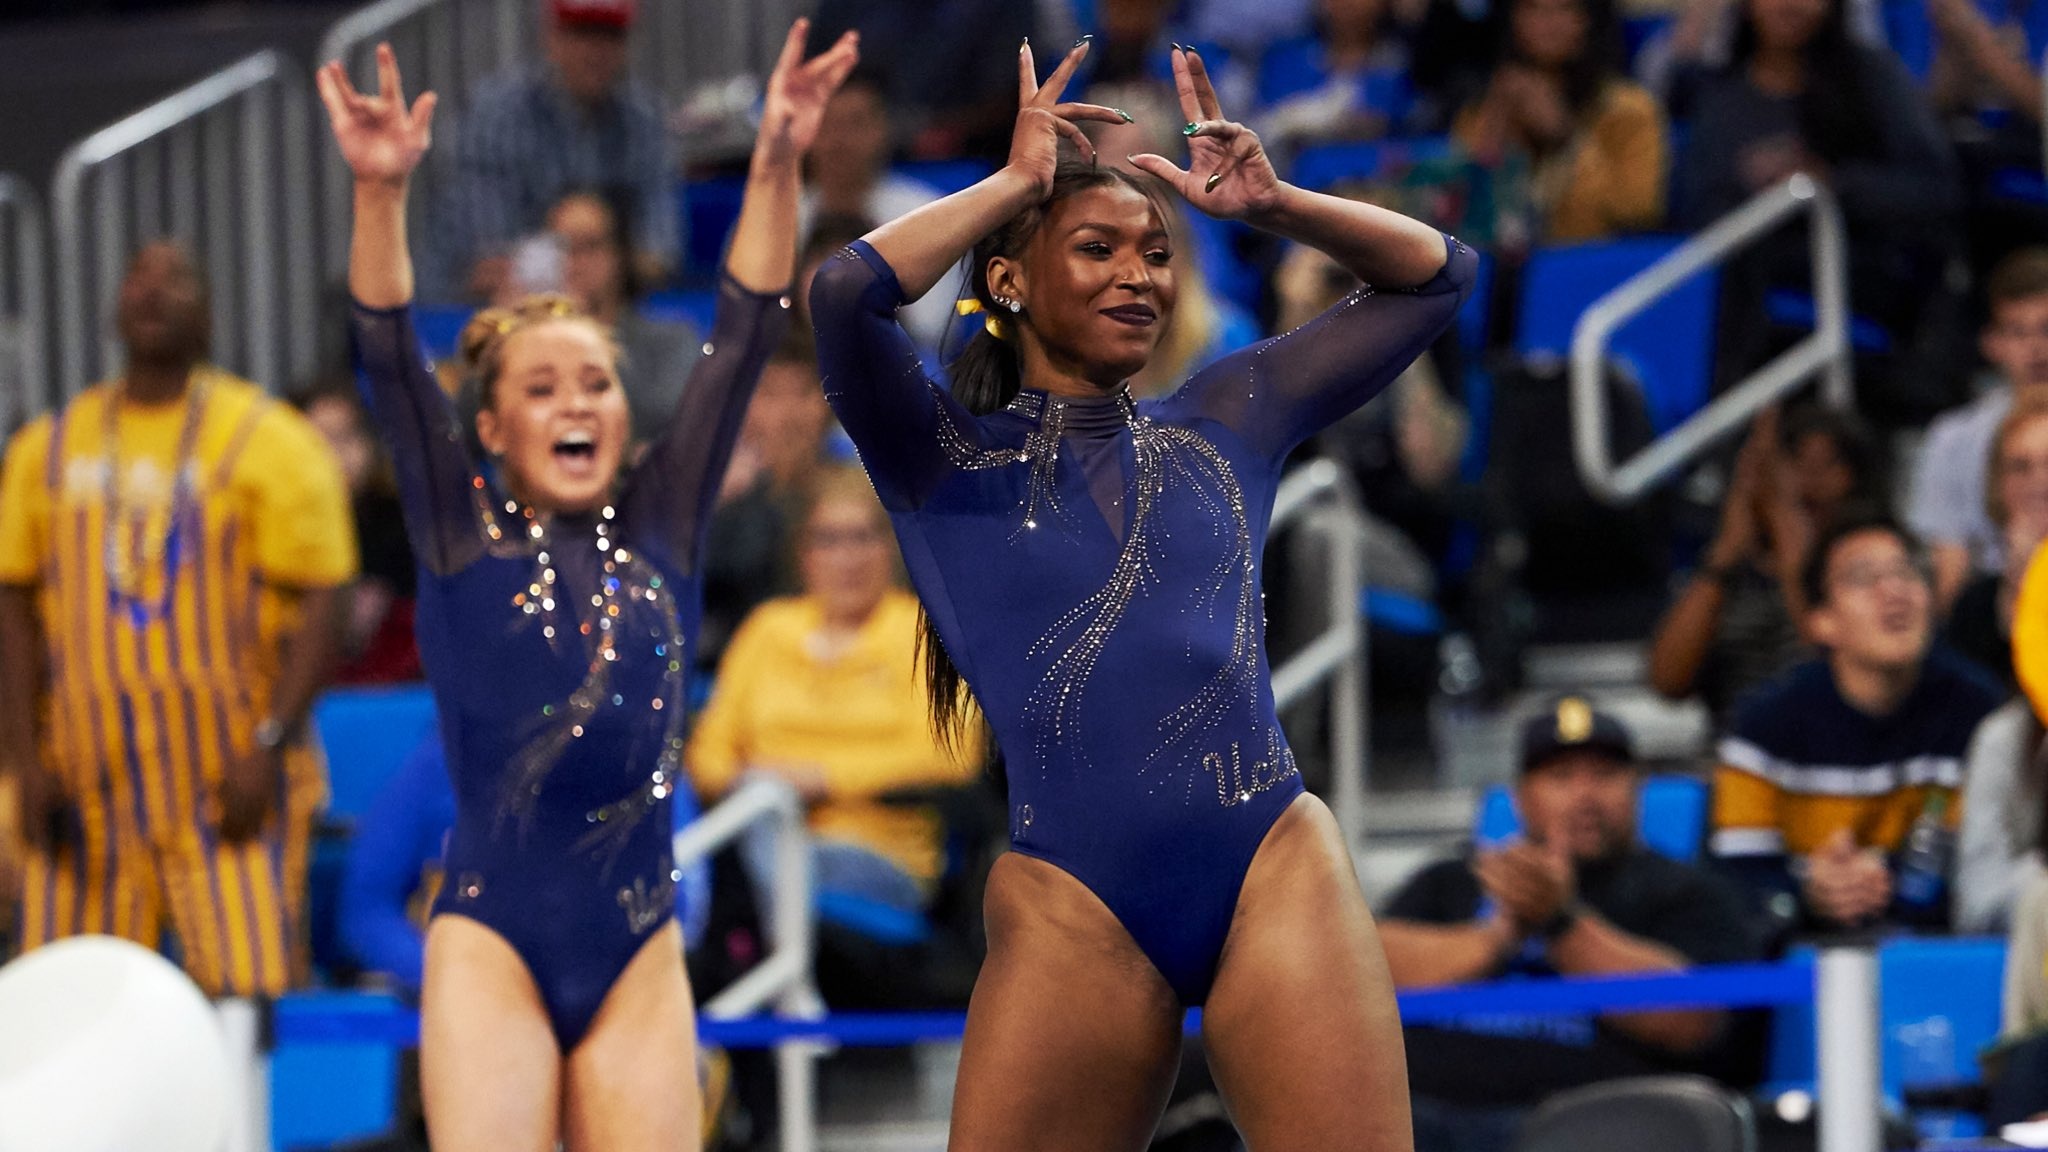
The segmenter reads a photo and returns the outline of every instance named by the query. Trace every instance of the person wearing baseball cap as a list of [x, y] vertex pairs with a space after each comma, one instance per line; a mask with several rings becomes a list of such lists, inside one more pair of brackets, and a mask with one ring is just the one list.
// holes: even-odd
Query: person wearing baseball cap
[[[1648, 852], [1638, 840], [1636, 819], [1641, 777], [1627, 726], [1580, 695], [1565, 695], [1523, 722], [1514, 799], [1523, 830], [1507, 842], [1427, 867], [1394, 895], [1378, 925], [1396, 987], [1415, 988], [1502, 978], [1674, 971], [1700, 964], [1754, 960], [1757, 949], [1735, 890], [1700, 868]], [[1553, 1092], [1613, 1077], [1706, 1068], [1727, 1026], [1726, 1013], [1706, 1010], [1492, 1019], [1406, 1029], [1417, 1152], [1507, 1145], [1523, 1114]]]
[[545, 61], [488, 81], [462, 119], [453, 181], [438, 221], [440, 291], [489, 303], [518, 288], [538, 291], [546, 285], [520, 284], [518, 255], [527, 245], [546, 244], [549, 211], [571, 191], [597, 194], [622, 215], [638, 282], [652, 287], [666, 282], [680, 258], [681, 238], [674, 189], [677, 168], [659, 100], [628, 83], [629, 35], [637, 15], [637, 0], [543, 0]]

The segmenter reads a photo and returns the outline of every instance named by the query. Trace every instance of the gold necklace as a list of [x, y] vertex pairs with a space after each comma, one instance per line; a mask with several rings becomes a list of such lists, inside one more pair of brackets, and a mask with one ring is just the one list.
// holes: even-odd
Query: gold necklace
[[[115, 386], [104, 408], [102, 426], [102, 496], [105, 515], [103, 547], [110, 607], [127, 613], [138, 629], [168, 613], [182, 556], [185, 530], [194, 510], [196, 482], [193, 458], [209, 397], [211, 378], [195, 369], [184, 397], [180, 434], [173, 462], [172, 493], [160, 531], [151, 531], [152, 507], [130, 508], [125, 490], [118, 424], [119, 411], [128, 394], [125, 378]], [[149, 572], [163, 570], [162, 593], [152, 601], [142, 594]]]

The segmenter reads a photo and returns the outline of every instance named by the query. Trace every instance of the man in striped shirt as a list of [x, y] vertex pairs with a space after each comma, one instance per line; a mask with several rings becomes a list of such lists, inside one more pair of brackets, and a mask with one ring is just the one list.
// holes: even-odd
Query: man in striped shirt
[[1776, 919], [1819, 928], [1856, 927], [1908, 912], [1894, 905], [1894, 857], [1922, 812], [1937, 811], [1953, 826], [1967, 745], [1979, 721], [2002, 702], [2003, 691], [1967, 661], [1932, 645], [1932, 597], [1929, 577], [1915, 543], [1896, 523], [1878, 513], [1851, 513], [1824, 531], [1810, 553], [1802, 581], [1807, 602], [1805, 632], [1825, 653], [1769, 681], [1738, 706], [1730, 730], [1720, 744], [1714, 791], [1712, 853], [1754, 887]]
[[23, 947], [83, 933], [113, 934], [156, 947], [170, 934], [189, 974], [211, 995], [277, 996], [306, 978], [305, 892], [311, 824], [326, 791], [321, 764], [304, 739], [305, 713], [336, 657], [342, 589], [356, 574], [355, 544], [341, 472], [324, 440], [298, 412], [207, 362], [207, 299], [188, 252], [165, 242], [139, 254], [120, 288], [118, 318], [127, 361], [117, 378], [87, 390], [15, 436], [0, 467], [0, 772], [19, 781], [29, 850], [19, 880]]

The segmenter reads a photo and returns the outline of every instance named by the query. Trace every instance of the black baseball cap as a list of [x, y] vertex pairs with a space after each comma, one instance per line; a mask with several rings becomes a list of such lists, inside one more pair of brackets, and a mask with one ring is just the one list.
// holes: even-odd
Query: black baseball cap
[[1584, 696], [1567, 695], [1554, 700], [1546, 710], [1523, 722], [1520, 740], [1520, 771], [1525, 773], [1563, 752], [1588, 750], [1606, 754], [1623, 761], [1634, 761], [1632, 739], [1626, 727], [1611, 714], [1597, 710]]

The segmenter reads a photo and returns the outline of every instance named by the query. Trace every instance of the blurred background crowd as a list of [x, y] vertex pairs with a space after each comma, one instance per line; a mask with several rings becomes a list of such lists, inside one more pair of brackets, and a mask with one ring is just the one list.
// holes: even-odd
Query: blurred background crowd
[[[2048, 189], [2041, 150], [2048, 0], [819, 0], [813, 50], [857, 27], [863, 62], [833, 102], [806, 175], [797, 303], [819, 263], [863, 232], [994, 171], [1008, 148], [1017, 46], [1094, 40], [1079, 98], [1128, 110], [1132, 125], [1089, 128], [1105, 165], [1144, 151], [1180, 156], [1168, 49], [1197, 47], [1231, 116], [1256, 128], [1286, 179], [1413, 213], [1483, 250], [1486, 274], [1454, 327], [1378, 400], [1303, 450], [1337, 465], [1363, 508], [1371, 726], [1366, 881], [1382, 913], [1394, 980], [1412, 988], [1516, 975], [1646, 971], [1767, 958], [1840, 933], [2011, 938], [1991, 981], [2005, 1039], [1981, 1070], [1964, 1051], [1928, 1082], [1980, 1088], [1943, 1107], [2010, 1119], [2048, 1110], [2048, 747], [2048, 577], [2028, 573], [2048, 526]], [[962, 1005], [979, 956], [979, 883], [1006, 830], [1001, 794], [971, 757], [932, 740], [912, 659], [915, 614], [885, 518], [824, 403], [807, 325], [797, 324], [759, 382], [712, 528], [696, 724], [685, 762], [703, 806], [752, 773], [780, 774], [807, 798], [820, 886], [820, 988], [836, 1008]], [[420, 227], [423, 339], [443, 358], [471, 310], [534, 292], [565, 292], [616, 329], [636, 427], [659, 427], [701, 350], [748, 137], [745, 98], [665, 99], [635, 84], [630, 47], [654, 8], [701, 0], [502, 0], [537, 4], [541, 36], [528, 64], [481, 81], [446, 118]], [[1588, 489], [1572, 456], [1571, 325], [1598, 296], [1757, 196], [1797, 177], [1827, 189], [1844, 222], [1854, 403], [1832, 406], [1809, 387], [1765, 408], [1647, 498], [1616, 505]], [[1408, 1030], [1422, 1148], [1506, 1149], [1526, 1111], [1562, 1088], [1652, 1070], [1702, 1071], [1740, 1089], [1788, 1081], [1763, 1014], [1666, 1011]], [[1817, 310], [1808, 226], [1795, 219], [1625, 328], [1602, 366], [1608, 451], [1622, 459], [1666, 434], [1813, 331]], [[329, 761], [337, 796], [313, 870], [310, 980], [418, 987], [420, 923], [452, 805], [431, 736], [394, 772]], [[314, 371], [257, 383], [292, 398], [329, 444], [349, 490], [361, 574], [348, 589], [341, 687], [416, 682], [411, 566], [389, 469], [356, 399], [335, 296]], [[1179, 312], [1134, 392], [1159, 397], [1215, 358], [1300, 324], [1356, 287], [1323, 255], [1181, 207], [1174, 229]], [[773, 860], [742, 850], [683, 887], [699, 996], [746, 968], [766, 946], [755, 894]], [[1267, 562], [1274, 666], [1325, 628], [1329, 558], [1303, 533], [1281, 533]], [[934, 366], [965, 340], [956, 278], [901, 316]], [[1327, 701], [1292, 707], [1289, 733], [1315, 787], [1367, 765], [1330, 762]], [[172, 300], [202, 273], [187, 260], [130, 266], [121, 293]], [[127, 14], [174, 4], [15, 2], [22, 17]], [[0, 834], [0, 941], [21, 876]], [[1229, 1146], [1193, 1107], [1175, 1146]], [[163, 308], [204, 346], [206, 312]], [[1176, 1109], [1203, 1096], [1198, 1068], [1184, 1077]], [[734, 1110], [766, 1108], [744, 1083]]]

